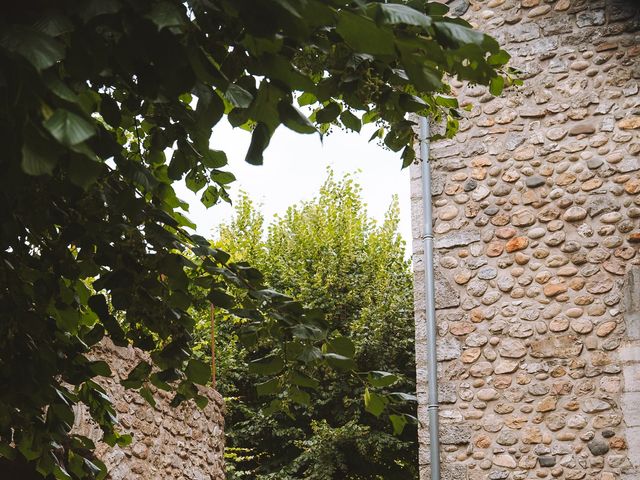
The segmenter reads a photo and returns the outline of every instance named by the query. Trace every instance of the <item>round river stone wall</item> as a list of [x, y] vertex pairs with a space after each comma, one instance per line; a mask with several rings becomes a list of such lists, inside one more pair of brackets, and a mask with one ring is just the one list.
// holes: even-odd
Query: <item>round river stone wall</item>
[[[454, 82], [455, 94], [472, 109], [464, 114], [457, 137], [431, 144], [435, 246], [441, 436], [444, 480], [596, 479], [640, 479], [640, 137], [640, 5], [633, 1], [593, 0], [455, 0], [449, 3], [454, 11], [497, 38], [512, 55], [512, 65], [523, 71], [524, 86], [506, 90], [500, 98], [491, 97], [486, 88]], [[422, 479], [429, 478], [425, 315], [420, 164], [411, 169], [418, 383]]]
[[157, 480], [161, 479], [200, 480], [224, 480], [224, 402], [219, 393], [210, 388], [202, 388], [200, 392], [210, 400], [204, 409], [200, 409], [192, 401], [182, 403], [179, 407], [170, 407], [171, 394], [151, 387], [157, 405], [153, 408], [136, 392], [124, 389], [119, 383], [145, 356], [141, 351], [132, 347], [126, 348], [116, 347], [107, 339], [92, 351], [92, 358], [107, 361], [113, 373], [113, 378], [103, 378], [98, 381], [107, 391], [114, 402], [122, 432], [132, 433], [133, 442], [127, 447], [111, 447], [99, 441], [101, 432], [92, 421], [87, 411], [80, 408], [76, 413], [75, 431], [93, 439], [97, 444], [96, 455], [105, 462], [110, 471], [109, 480]]

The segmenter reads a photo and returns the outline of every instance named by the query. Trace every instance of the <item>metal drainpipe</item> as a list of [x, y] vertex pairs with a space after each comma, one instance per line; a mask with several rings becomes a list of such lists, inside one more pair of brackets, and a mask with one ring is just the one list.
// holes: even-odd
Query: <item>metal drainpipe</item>
[[421, 116], [419, 120], [420, 130], [420, 150], [422, 174], [423, 229], [423, 239], [425, 278], [425, 296], [427, 331], [428, 403], [431, 469], [431, 480], [440, 480], [440, 459], [439, 420], [438, 416], [439, 408], [437, 382], [436, 325], [433, 245], [433, 225], [432, 214], [431, 173], [429, 158], [429, 120]]

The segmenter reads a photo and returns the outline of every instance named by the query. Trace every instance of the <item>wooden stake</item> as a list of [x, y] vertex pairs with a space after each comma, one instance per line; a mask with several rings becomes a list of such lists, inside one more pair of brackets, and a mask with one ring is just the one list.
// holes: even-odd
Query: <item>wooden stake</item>
[[211, 304], [211, 357], [212, 379], [212, 386], [215, 390], [216, 386], [216, 365], [215, 334], [215, 308], [213, 304]]

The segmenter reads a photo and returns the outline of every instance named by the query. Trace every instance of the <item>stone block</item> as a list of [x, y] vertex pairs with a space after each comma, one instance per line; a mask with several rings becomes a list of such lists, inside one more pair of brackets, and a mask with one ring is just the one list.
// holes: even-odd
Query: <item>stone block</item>
[[624, 392], [640, 392], [640, 364], [632, 363], [625, 366], [623, 370], [624, 380]]
[[640, 427], [640, 392], [629, 392], [627, 393], [623, 393], [621, 399], [621, 405], [625, 422], [628, 427]]
[[[640, 427], [630, 427], [626, 429], [625, 433], [627, 444], [629, 447], [628, 455], [631, 463], [635, 468], [640, 471]], [[634, 477], [635, 480], [639, 477]]]
[[623, 301], [624, 315], [627, 331], [627, 337], [631, 340], [640, 340], [640, 267], [634, 266], [627, 271], [623, 289]]
[[468, 230], [462, 230], [440, 236], [435, 239], [434, 246], [437, 249], [445, 249], [469, 245], [480, 241], [480, 234], [478, 231]]
[[466, 425], [456, 425], [440, 424], [440, 441], [442, 445], [465, 445], [470, 443], [472, 434], [471, 426]]

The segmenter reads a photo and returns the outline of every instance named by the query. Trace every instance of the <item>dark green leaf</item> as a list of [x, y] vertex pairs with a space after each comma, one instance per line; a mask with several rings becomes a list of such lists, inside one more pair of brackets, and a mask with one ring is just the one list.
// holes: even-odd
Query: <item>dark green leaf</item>
[[228, 87], [227, 91], [225, 92], [225, 96], [233, 106], [241, 108], [246, 108], [250, 106], [253, 100], [253, 95], [249, 92], [237, 84], [231, 83]]
[[336, 30], [349, 46], [351, 46], [355, 51], [377, 55], [392, 55], [394, 52], [394, 37], [391, 32], [383, 28], [377, 26], [373, 20], [346, 10], [341, 10], [339, 13], [338, 22]]
[[351, 112], [345, 109], [340, 116], [340, 119], [345, 126], [346, 127], [356, 132], [360, 132], [361, 128], [361, 120], [355, 115]]
[[316, 122], [321, 123], [328, 123], [332, 122], [337, 118], [341, 111], [340, 105], [334, 102], [330, 102], [327, 106], [317, 112], [316, 113]]
[[158, 1], [152, 3], [151, 10], [145, 16], [154, 23], [159, 30], [167, 27], [182, 26], [185, 22], [184, 15], [175, 3], [166, 1]]
[[391, 25], [403, 24], [416, 26], [426, 30], [432, 25], [431, 18], [417, 10], [406, 5], [390, 3], [375, 3], [374, 6], [376, 22]]
[[0, 36], [0, 47], [24, 57], [36, 70], [41, 71], [52, 66], [57, 62], [63, 59], [64, 55], [64, 46], [58, 41], [42, 33], [42, 32], [21, 26], [14, 25], [8, 28], [4, 28], [4, 32]]
[[355, 363], [352, 358], [342, 355], [334, 353], [325, 353], [324, 357], [329, 365], [333, 368], [343, 371], [347, 371], [351, 370], [355, 368]]
[[398, 381], [397, 375], [392, 374], [388, 372], [380, 371], [372, 371], [368, 373], [368, 382], [374, 387], [386, 387], [392, 385]]
[[211, 366], [206, 363], [196, 359], [191, 359], [188, 363], [185, 372], [188, 380], [194, 383], [202, 385], [206, 385], [211, 379]]
[[140, 361], [137, 366], [133, 368], [129, 374], [126, 379], [122, 380], [121, 383], [126, 389], [133, 388], [140, 388], [145, 380], [148, 378], [152, 368], [148, 362], [144, 361]]
[[297, 109], [286, 101], [281, 101], [278, 105], [278, 110], [280, 117], [280, 121], [286, 126], [295, 132], [307, 134], [317, 132], [316, 129], [306, 116], [305, 116]]
[[262, 123], [258, 123], [253, 131], [250, 146], [246, 155], [245, 160], [248, 163], [255, 165], [262, 165], [263, 161], [263, 153], [269, 144], [271, 136], [271, 133], [266, 125]]
[[46, 174], [50, 175], [57, 164], [57, 155], [43, 136], [33, 128], [29, 128], [25, 130], [24, 142], [22, 148], [22, 155], [21, 166], [23, 171], [30, 175], [41, 175]]
[[279, 389], [279, 381], [276, 377], [265, 382], [260, 383], [256, 385], [257, 395], [260, 396], [267, 396], [276, 393]]
[[260, 359], [254, 360], [249, 363], [249, 370], [250, 372], [262, 375], [274, 375], [279, 373], [284, 367], [284, 361], [280, 356], [276, 355], [270, 355]]
[[346, 357], [351, 358], [355, 355], [355, 346], [352, 340], [348, 337], [342, 336], [338, 336], [328, 342], [327, 347], [327, 351], [335, 353]]
[[57, 109], [54, 114], [43, 123], [44, 127], [49, 131], [49, 133], [61, 143], [67, 146], [74, 146], [90, 138], [96, 134], [95, 126], [87, 120], [76, 114], [64, 109]]

